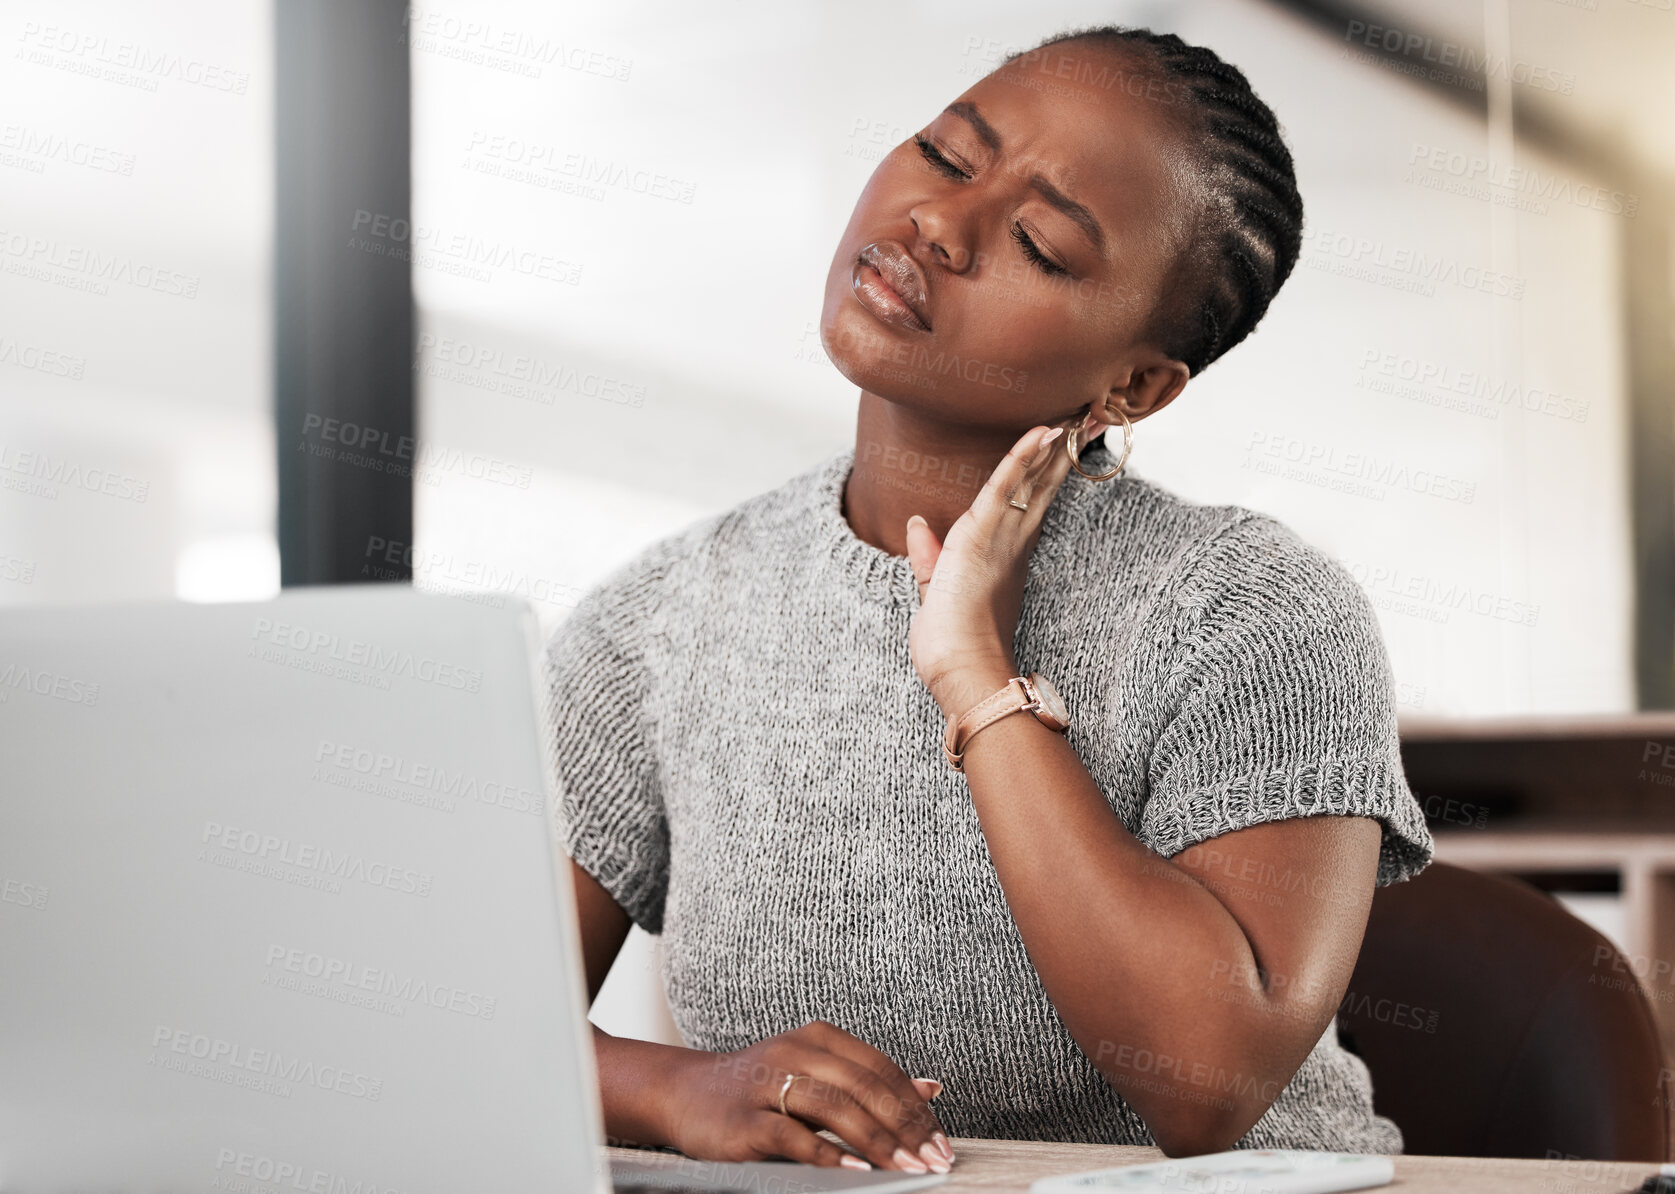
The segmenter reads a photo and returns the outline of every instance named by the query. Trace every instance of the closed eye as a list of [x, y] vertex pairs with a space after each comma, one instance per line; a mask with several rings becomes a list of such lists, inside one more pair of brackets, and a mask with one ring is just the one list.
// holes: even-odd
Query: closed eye
[[[1042, 272], [1048, 275], [1067, 275], [1069, 271], [1046, 257], [1023, 229], [1021, 224], [1014, 224], [1009, 233], [1019, 245], [1025, 256]], [[915, 135], [914, 141], [923, 157], [932, 167], [948, 177], [969, 181], [971, 176], [960, 169], [937, 149], [935, 145], [922, 135]]]
[[916, 134], [914, 140], [922, 155], [932, 166], [950, 177], [968, 180], [970, 176], [956, 166], [947, 158], [925, 137]]
[[1068, 274], [1068, 270], [1058, 265], [1043, 254], [1023, 229], [1022, 224], [1014, 223], [1009, 233], [1021, 247], [1025, 255], [1045, 273], [1051, 275], [1061, 275]]

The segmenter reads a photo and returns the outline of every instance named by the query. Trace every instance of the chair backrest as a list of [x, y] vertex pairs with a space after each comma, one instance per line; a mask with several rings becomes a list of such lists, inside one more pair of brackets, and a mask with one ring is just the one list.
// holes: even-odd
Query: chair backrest
[[1416, 1154], [1663, 1161], [1669, 1157], [1669, 1080], [1657, 1027], [1632, 966], [1608, 940], [1549, 896], [1514, 879], [1435, 862], [1410, 881], [1377, 889], [1357, 966], [1338, 1015], [1340, 1039], [1369, 1066], [1376, 1110], [1402, 1128], [1405, 1152]]

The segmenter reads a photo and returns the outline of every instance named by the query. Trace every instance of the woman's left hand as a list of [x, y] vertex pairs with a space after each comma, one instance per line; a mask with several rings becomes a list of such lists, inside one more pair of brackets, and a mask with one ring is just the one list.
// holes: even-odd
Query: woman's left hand
[[[1024, 435], [996, 467], [970, 507], [954, 522], [942, 544], [918, 514], [908, 520], [907, 547], [920, 592], [920, 605], [909, 632], [910, 655], [918, 673], [947, 716], [956, 718], [1017, 674], [1012, 650], [1030, 561], [1047, 510], [1071, 467], [1061, 441], [1070, 427], [1082, 424], [1081, 444], [1108, 425], [1088, 415], [1079, 415], [1052, 426], [1036, 426]], [[1029, 505], [1021, 511], [1008, 502], [1013, 496]]]

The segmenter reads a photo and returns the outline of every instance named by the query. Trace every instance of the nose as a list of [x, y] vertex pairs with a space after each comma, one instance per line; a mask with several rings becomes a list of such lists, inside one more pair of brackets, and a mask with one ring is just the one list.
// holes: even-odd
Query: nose
[[976, 253], [971, 215], [945, 197], [916, 204], [908, 212], [918, 234], [914, 252], [921, 260], [932, 259], [952, 273], [961, 274], [968, 272], [975, 263]]

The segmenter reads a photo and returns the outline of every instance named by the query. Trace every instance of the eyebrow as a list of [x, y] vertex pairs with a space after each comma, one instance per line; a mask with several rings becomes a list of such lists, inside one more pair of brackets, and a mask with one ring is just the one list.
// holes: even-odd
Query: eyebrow
[[[1061, 192], [1039, 173], [1032, 173], [1028, 181], [1030, 186], [1039, 193], [1044, 200], [1064, 214], [1079, 226], [1098, 250], [1104, 252], [1105, 238], [1102, 228], [1089, 209]], [[974, 104], [968, 101], [955, 101], [944, 110], [967, 121], [987, 147], [994, 152], [1001, 152], [1004, 144], [998, 132], [983, 116]]]

